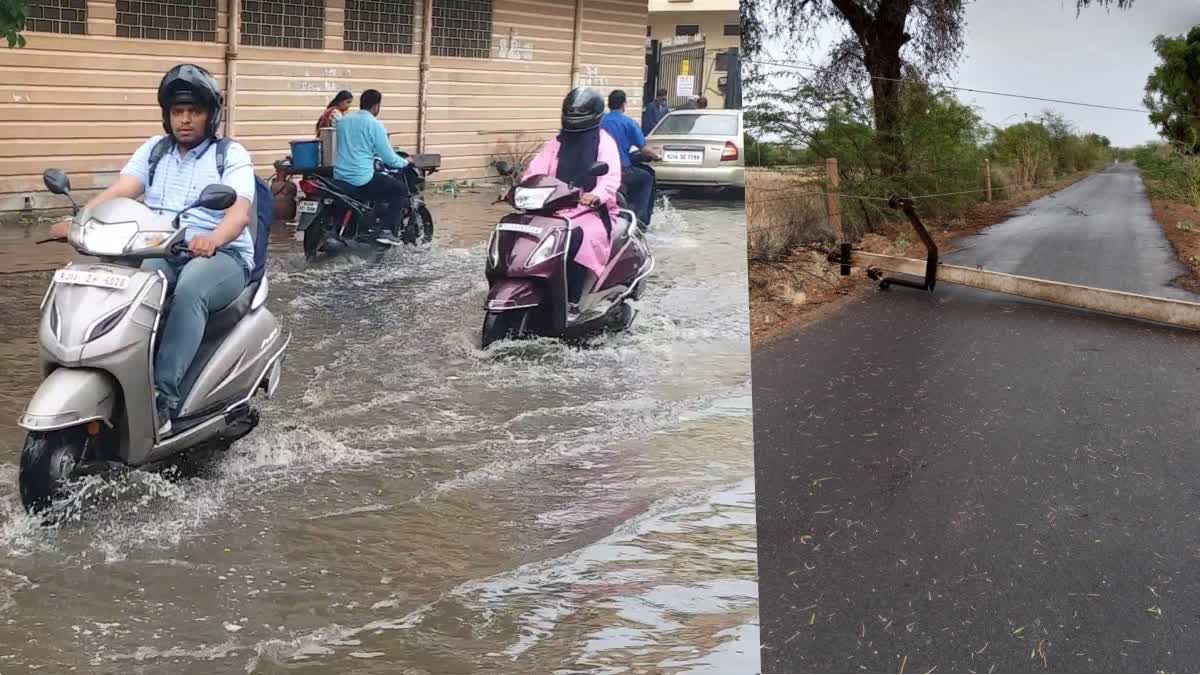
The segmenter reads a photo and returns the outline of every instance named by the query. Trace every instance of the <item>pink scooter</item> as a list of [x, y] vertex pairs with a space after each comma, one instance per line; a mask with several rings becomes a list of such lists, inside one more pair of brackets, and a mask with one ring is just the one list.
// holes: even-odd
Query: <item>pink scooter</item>
[[[517, 211], [501, 219], [490, 239], [486, 275], [489, 285], [481, 343], [484, 348], [499, 340], [533, 337], [552, 337], [575, 341], [606, 331], [628, 329], [638, 314], [630, 302], [640, 299], [647, 278], [655, 263], [635, 214], [626, 208], [623, 197], [619, 196], [620, 215], [611, 224], [611, 255], [600, 277], [587, 272], [577, 314], [568, 312], [567, 270], [570, 235], [574, 222], [555, 213], [578, 205], [582, 190], [552, 176], [534, 175], [515, 185], [504, 199]], [[516, 176], [520, 169], [502, 161], [495, 164], [501, 175]], [[597, 161], [588, 172], [589, 177], [607, 174], [607, 165]]]

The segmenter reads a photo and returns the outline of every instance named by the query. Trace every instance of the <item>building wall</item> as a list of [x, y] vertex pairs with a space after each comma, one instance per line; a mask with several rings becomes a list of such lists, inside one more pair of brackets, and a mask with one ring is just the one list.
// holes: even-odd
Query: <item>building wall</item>
[[[736, 3], [721, 3], [734, 5], [732, 10], [714, 11], [671, 11], [653, 12], [649, 16], [650, 37], [661, 41], [676, 37], [676, 25], [698, 24], [705, 38], [704, 87], [702, 94], [708, 98], [710, 107], [719, 108], [724, 106], [724, 97], [718, 87], [718, 79], [726, 73], [716, 71], [717, 55], [731, 48], [740, 48], [741, 42], [740, 36], [724, 36], [724, 25], [740, 24], [740, 17]], [[682, 5], [687, 6], [687, 3], [669, 3], [673, 6]], [[671, 85], [659, 85], [665, 87]]]
[[[0, 219], [24, 210], [62, 206], [62, 199], [45, 192], [40, 173], [51, 165], [68, 171], [77, 199], [84, 199], [112, 182], [134, 148], [162, 129], [155, 91], [163, 73], [177, 63], [191, 61], [208, 69], [225, 85], [228, 17], [220, 0], [216, 43], [116, 38], [116, 0], [88, 0], [87, 36], [29, 32], [25, 49], [0, 50], [0, 141], [7, 149], [0, 156]], [[532, 148], [557, 130], [561, 100], [572, 84], [572, 57], [575, 44], [575, 0], [494, 0], [491, 58], [432, 57], [428, 81], [426, 152], [442, 154], [443, 166], [436, 179], [477, 179], [492, 176], [491, 160], [517, 146]], [[344, 51], [345, 0], [326, 0], [323, 49], [296, 49], [238, 46], [231, 134], [249, 149], [260, 175], [269, 175], [272, 163], [288, 154], [290, 140], [312, 138], [317, 117], [337, 90], [350, 89], [356, 96], [369, 87], [384, 93], [381, 117], [396, 145], [414, 152], [417, 146], [420, 68], [423, 34], [422, 0], [416, 0], [412, 55]], [[601, 90], [626, 89], [632, 109], [641, 108], [647, 0], [583, 0], [578, 82]]]

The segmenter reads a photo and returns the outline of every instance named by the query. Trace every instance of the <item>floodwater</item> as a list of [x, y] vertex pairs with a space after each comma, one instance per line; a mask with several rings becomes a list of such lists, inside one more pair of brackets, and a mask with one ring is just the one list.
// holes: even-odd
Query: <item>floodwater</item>
[[255, 432], [187, 477], [141, 474], [81, 485], [68, 521], [46, 528], [23, 514], [14, 484], [22, 432], [12, 424], [37, 382], [35, 335], [38, 305], [51, 271], [67, 254], [30, 244], [28, 232], [0, 232], [6, 263], [0, 274], [0, 536], [0, 671], [127, 673], [635, 673], [751, 673], [759, 667], [744, 210], [741, 201], [679, 201], [657, 211], [649, 242], [658, 259], [634, 330], [579, 351], [547, 340], [479, 350], [485, 236], [502, 210], [488, 204], [490, 193], [431, 198], [439, 230], [432, 249], [343, 255], [309, 266], [284, 232], [272, 246], [270, 304], [293, 334], [282, 385]]

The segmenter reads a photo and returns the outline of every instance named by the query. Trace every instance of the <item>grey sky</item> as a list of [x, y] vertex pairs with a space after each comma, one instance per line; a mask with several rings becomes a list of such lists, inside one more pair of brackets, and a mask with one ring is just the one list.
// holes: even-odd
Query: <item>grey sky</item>
[[[1200, 0], [1136, 0], [1132, 11], [1089, 9], [1076, 18], [1074, 0], [976, 0], [969, 5], [965, 54], [949, 84], [959, 86], [1110, 105], [1140, 108], [1146, 79], [1157, 60], [1149, 42], [1158, 34], [1181, 35], [1200, 22]], [[1158, 138], [1144, 114], [1103, 110], [958, 91], [959, 99], [977, 106], [984, 120], [996, 124], [1017, 122], [1026, 112], [1032, 118], [1046, 108], [1060, 112], [1084, 130], [1107, 135], [1115, 145], [1130, 146]], [[822, 37], [831, 41], [841, 29], [828, 29]], [[784, 50], [774, 43], [769, 49], [774, 56], [782, 56]], [[820, 63], [822, 55], [814, 52], [808, 60]]]

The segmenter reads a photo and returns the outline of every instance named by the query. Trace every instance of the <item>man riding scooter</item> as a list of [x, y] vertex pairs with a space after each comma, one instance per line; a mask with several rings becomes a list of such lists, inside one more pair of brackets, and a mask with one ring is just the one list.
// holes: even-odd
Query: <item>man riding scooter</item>
[[654, 191], [654, 175], [633, 163], [630, 148], [636, 147], [645, 160], [652, 161], [659, 159], [657, 155], [645, 147], [646, 139], [638, 123], [625, 114], [627, 95], [623, 90], [613, 90], [609, 96], [608, 103], [610, 111], [603, 118], [602, 127], [616, 141], [621, 162], [622, 184], [629, 199], [630, 204], [643, 228], [649, 228], [655, 198]]
[[[212, 152], [222, 117], [223, 102], [219, 87], [212, 75], [199, 66], [183, 64], [170, 69], [159, 83], [158, 98], [166, 137], [158, 135], [144, 143], [129, 160], [115, 183], [87, 203], [85, 213], [112, 199], [144, 197], [145, 205], [156, 211], [179, 212], [195, 202], [203, 188], [216, 182], [232, 188], [238, 196], [233, 206], [223, 212], [198, 207], [183, 213], [179, 220], [191, 255], [185, 259], [158, 258], [146, 260], [142, 268], [162, 272], [174, 297], [163, 332], [154, 367], [155, 403], [160, 435], [167, 435], [180, 407], [180, 386], [201, 344], [209, 314], [232, 303], [245, 288], [255, 264], [254, 248], [248, 226], [256, 188], [251, 157], [242, 145], [231, 141], [226, 145], [223, 171], [218, 168], [217, 152]], [[66, 238], [71, 220], [52, 226], [51, 237]], [[156, 148], [164, 138], [170, 138], [165, 152], [153, 163]]]
[[375, 161], [378, 157], [386, 166], [401, 170], [409, 163], [395, 152], [389, 143], [386, 129], [377, 118], [380, 111], [382, 96], [378, 90], [368, 89], [360, 96], [360, 110], [341, 118], [335, 128], [338, 149], [334, 170], [334, 178], [356, 188], [361, 195], [371, 200], [386, 202], [388, 206], [383, 223], [376, 235], [376, 242], [387, 245], [402, 245], [401, 241], [392, 233], [397, 231], [410, 201], [410, 194], [406, 183], [385, 173], [375, 171]]

